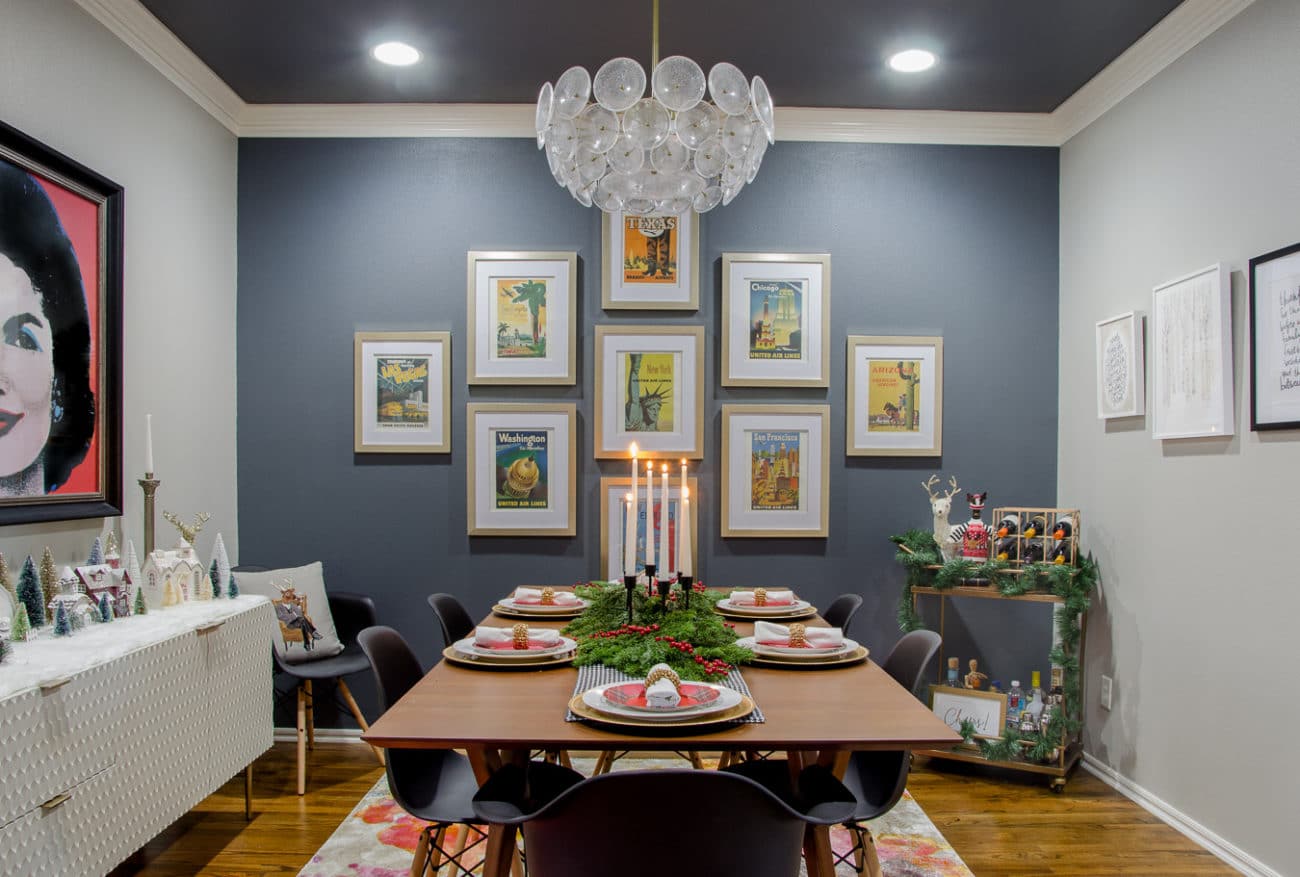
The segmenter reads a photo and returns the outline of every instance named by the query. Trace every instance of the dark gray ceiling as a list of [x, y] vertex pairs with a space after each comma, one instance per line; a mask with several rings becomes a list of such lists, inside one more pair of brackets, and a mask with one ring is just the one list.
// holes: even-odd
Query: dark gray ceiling
[[[661, 0], [660, 55], [685, 54], [707, 68], [723, 59], [765, 79], [778, 106], [1050, 112], [1177, 6], [1180, 0], [812, 0], [780, 3], [767, 0]], [[142, 0], [143, 4], [248, 103], [476, 102], [532, 103], [541, 84], [575, 63], [594, 71], [611, 56], [628, 55], [649, 66], [651, 0], [218, 0]], [[385, 39], [401, 39], [419, 47], [426, 59], [411, 69], [387, 68], [370, 58], [368, 48]], [[898, 48], [929, 47], [941, 57], [940, 65], [926, 73], [906, 77], [889, 70], [883, 60]]]

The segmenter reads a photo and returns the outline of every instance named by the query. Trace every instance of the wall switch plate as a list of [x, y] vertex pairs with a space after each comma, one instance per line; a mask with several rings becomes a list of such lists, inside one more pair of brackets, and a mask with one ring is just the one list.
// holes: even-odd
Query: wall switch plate
[[1103, 709], [1108, 710], [1112, 709], [1113, 680], [1111, 676], [1102, 675], [1100, 686], [1100, 704]]

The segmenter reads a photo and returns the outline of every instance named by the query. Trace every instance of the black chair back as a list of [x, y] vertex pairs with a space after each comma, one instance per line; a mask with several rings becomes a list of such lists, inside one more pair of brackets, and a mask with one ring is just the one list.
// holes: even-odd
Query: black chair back
[[927, 666], [937, 653], [941, 643], [940, 635], [933, 631], [921, 629], [908, 632], [899, 640], [881, 665], [884, 670], [901, 685], [914, 694]]
[[846, 637], [849, 633], [849, 629], [854, 617], [863, 603], [862, 596], [855, 594], [847, 593], [839, 596], [828, 606], [826, 610], [820, 613], [829, 626], [841, 628]]
[[473, 632], [475, 625], [465, 608], [455, 596], [444, 593], [430, 594], [427, 599], [440, 625], [445, 647], [449, 647], [454, 643], [467, 637]]

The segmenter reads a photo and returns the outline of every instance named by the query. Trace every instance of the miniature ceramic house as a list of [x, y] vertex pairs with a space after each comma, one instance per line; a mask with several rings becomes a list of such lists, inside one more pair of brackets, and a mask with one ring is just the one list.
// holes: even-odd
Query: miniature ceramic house
[[166, 607], [192, 600], [208, 600], [212, 598], [211, 586], [204, 569], [191, 545], [181, 539], [173, 550], [155, 550], [148, 555], [141, 570], [148, 605]]
[[130, 615], [131, 578], [126, 570], [106, 564], [74, 567], [74, 572], [79, 582], [79, 587], [97, 606], [101, 595], [108, 594], [109, 603], [116, 617], [126, 617]]

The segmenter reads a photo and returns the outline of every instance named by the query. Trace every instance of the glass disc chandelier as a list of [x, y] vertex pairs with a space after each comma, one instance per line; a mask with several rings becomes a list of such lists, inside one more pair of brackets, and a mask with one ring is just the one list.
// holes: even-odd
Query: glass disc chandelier
[[736, 66], [725, 62], [716, 64], [706, 77], [699, 64], [681, 55], [658, 60], [659, 0], [653, 0], [651, 96], [645, 96], [647, 77], [640, 63], [625, 56], [607, 61], [592, 78], [584, 67], [574, 66], [541, 88], [536, 109], [537, 144], [544, 150], [554, 179], [584, 206], [596, 205], [606, 212], [681, 214], [691, 209], [701, 213], [732, 202], [746, 183], [754, 181], [768, 146], [774, 142], [774, 107], [766, 83], [757, 75], [749, 82]]

